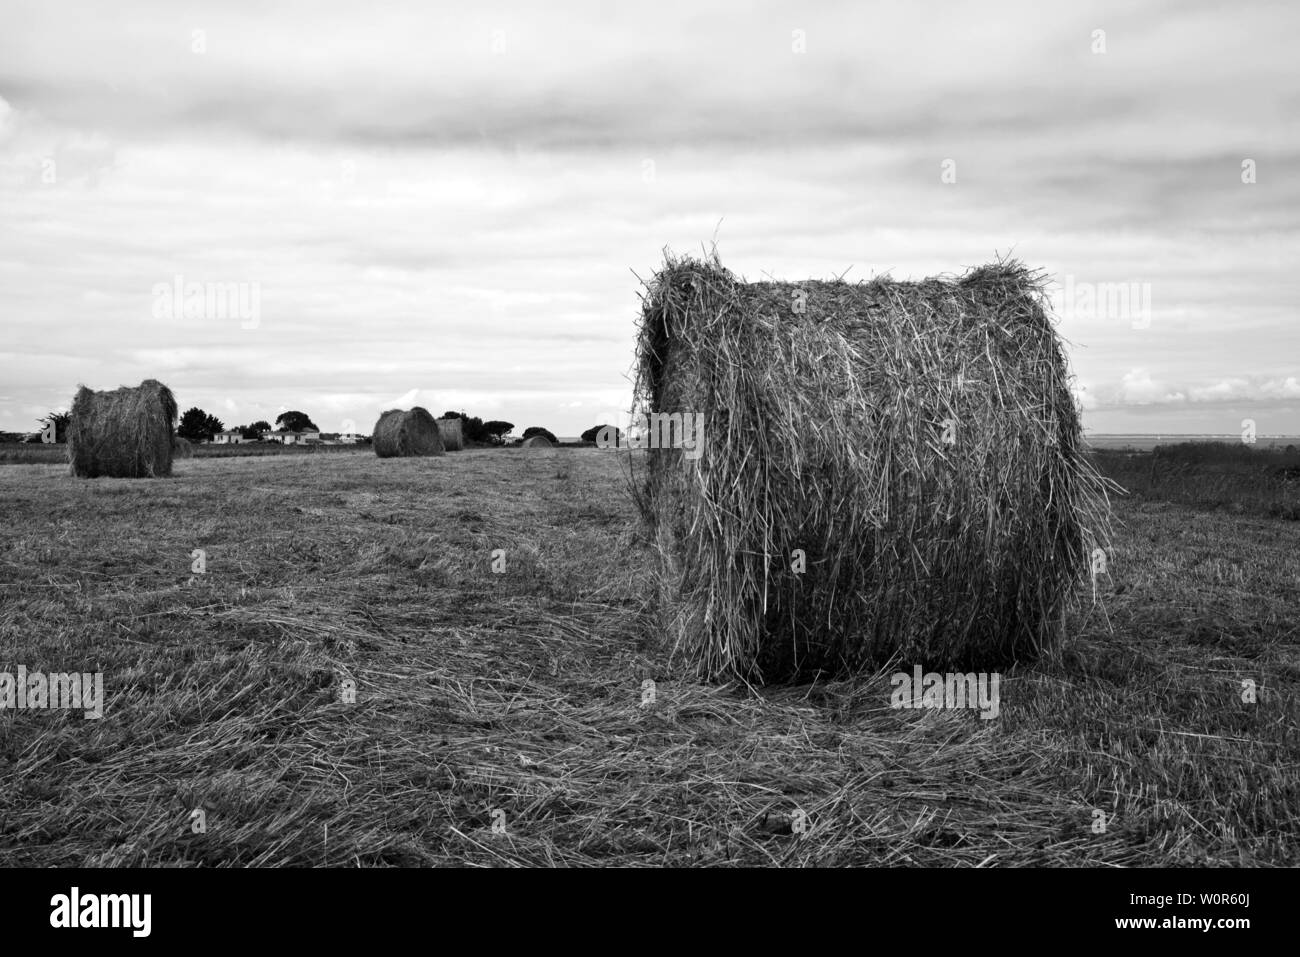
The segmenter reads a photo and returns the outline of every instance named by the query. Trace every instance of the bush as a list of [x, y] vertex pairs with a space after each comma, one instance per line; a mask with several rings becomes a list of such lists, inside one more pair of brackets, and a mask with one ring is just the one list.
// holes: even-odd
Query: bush
[[[602, 428], [608, 427], [603, 424], [592, 427], [581, 434], [581, 441], [586, 442], [595, 443]], [[608, 426], [612, 431], [612, 438], [616, 446], [621, 440], [621, 432], [616, 426]]]
[[542, 427], [535, 426], [526, 428], [522, 436], [522, 440], [526, 440], [534, 435], [542, 435], [553, 445], [559, 444], [559, 441], [553, 433]]

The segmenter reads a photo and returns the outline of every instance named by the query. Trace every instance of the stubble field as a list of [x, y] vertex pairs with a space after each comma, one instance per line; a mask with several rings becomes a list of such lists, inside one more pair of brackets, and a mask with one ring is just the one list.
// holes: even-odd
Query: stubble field
[[1295, 864], [1300, 858], [1300, 524], [1264, 507], [1246, 513], [1162, 495], [1153, 469], [1141, 495], [1116, 501], [1115, 546], [1097, 598], [1070, 619], [1071, 640], [1058, 658], [1003, 672], [999, 717], [982, 721], [976, 711], [891, 710], [890, 666], [866, 680], [766, 689], [698, 684], [660, 638], [653, 613], [652, 553], [640, 534], [617, 453], [562, 448], [553, 452], [469, 451], [429, 460], [377, 460], [371, 453], [185, 459], [170, 480], [73, 480], [60, 465], [0, 465], [0, 670], [103, 672], [105, 703], [101, 720], [59, 711], [0, 709], [0, 865], [1030, 865]]

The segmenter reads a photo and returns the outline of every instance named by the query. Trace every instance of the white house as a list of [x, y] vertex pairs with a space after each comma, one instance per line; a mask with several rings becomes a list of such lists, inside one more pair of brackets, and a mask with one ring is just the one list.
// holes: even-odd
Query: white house
[[296, 431], [280, 429], [262, 435], [264, 440], [279, 442], [287, 445], [320, 442], [320, 432], [315, 430]]
[[213, 438], [213, 444], [242, 444], [248, 441], [239, 430], [228, 430], [222, 432], [216, 433]]

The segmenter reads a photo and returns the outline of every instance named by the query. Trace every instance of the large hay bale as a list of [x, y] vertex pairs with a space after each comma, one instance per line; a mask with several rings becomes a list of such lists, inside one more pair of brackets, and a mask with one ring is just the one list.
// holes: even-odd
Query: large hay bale
[[464, 448], [462, 419], [456, 418], [454, 419], [436, 419], [437, 425], [446, 451], [458, 451]]
[[670, 258], [647, 287], [638, 350], [638, 398], [648, 412], [704, 413], [704, 450], [650, 449], [643, 507], [659, 546], [661, 609], [676, 646], [705, 677], [771, 681], [857, 672], [895, 657], [907, 665], [986, 669], [1030, 658], [1058, 640], [1067, 603], [1104, 533], [1105, 487], [1083, 455], [1080, 425], [1061, 345], [1044, 306], [1041, 277], [1014, 261], [981, 267], [960, 278], [867, 282], [744, 283], [717, 262]]
[[177, 407], [172, 391], [160, 382], [150, 379], [135, 388], [123, 387], [111, 391], [95, 392], [82, 385], [74, 397], [68, 429], [68, 457], [71, 475], [82, 477], [159, 477], [171, 474]]
[[428, 411], [421, 407], [415, 407], [408, 411], [390, 410], [383, 413], [373, 429], [373, 445], [378, 457], [440, 456], [444, 454], [444, 447], [437, 422]]
[[520, 447], [524, 449], [534, 450], [553, 449], [554, 447], [550, 441], [544, 435], [536, 434], [525, 439], [521, 442]]

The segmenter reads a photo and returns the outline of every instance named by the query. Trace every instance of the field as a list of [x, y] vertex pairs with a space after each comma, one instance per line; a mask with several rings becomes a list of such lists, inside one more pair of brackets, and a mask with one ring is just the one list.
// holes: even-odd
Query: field
[[[198, 458], [223, 458], [269, 456], [297, 456], [321, 454], [374, 454], [372, 446], [361, 444], [331, 445], [320, 444], [302, 445], [284, 445], [272, 442], [257, 442], [226, 445], [201, 444], [193, 447], [193, 457]], [[67, 444], [43, 444], [7, 443], [0, 445], [0, 464], [46, 464], [67, 463]]]
[[695, 683], [653, 627], [651, 557], [625, 489], [620, 453], [562, 448], [553, 452], [471, 451], [421, 461], [346, 454], [198, 457], [178, 462], [172, 480], [74, 480], [55, 464], [0, 464], [0, 670], [103, 671], [106, 709], [100, 721], [60, 711], [0, 710], [0, 865], [173, 865], [1294, 865], [1300, 858], [1300, 521], [1300, 487], [1276, 470], [1194, 460], [1175, 464], [1101, 452], [1103, 468], [1137, 492], [1116, 502], [1115, 545], [1096, 597], [1070, 619], [1070, 641], [1059, 658], [1004, 672], [997, 719], [966, 710], [891, 710], [890, 667], [864, 681], [760, 689]]

